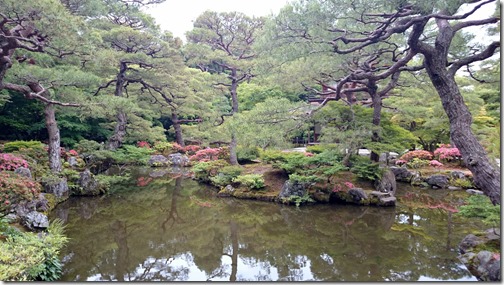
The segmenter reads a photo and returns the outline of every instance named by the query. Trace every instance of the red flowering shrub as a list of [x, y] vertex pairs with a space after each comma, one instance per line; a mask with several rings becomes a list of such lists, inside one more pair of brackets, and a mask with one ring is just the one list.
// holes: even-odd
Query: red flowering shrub
[[1, 154], [0, 155], [0, 171], [5, 171], [3, 170], [12, 171], [20, 167], [28, 167], [28, 165], [27, 161], [19, 157], [12, 155], [14, 154], [3, 153]]
[[146, 148], [150, 149], [151, 148], [150, 144], [146, 141], [140, 141], [138, 142], [137, 143], [137, 147], [142, 148]]
[[353, 183], [347, 181], [341, 184], [335, 184], [335, 185], [332, 190], [332, 192], [349, 192], [347, 191], [351, 189], [356, 187], [353, 184]]
[[412, 160], [414, 158], [416, 158], [424, 160], [431, 160], [433, 156], [431, 152], [423, 150], [417, 150], [413, 151], [410, 151], [406, 153], [402, 156], [401, 155], [400, 160], [403, 160], [408, 162]]
[[431, 160], [429, 163], [429, 165], [435, 167], [439, 167], [443, 166], [443, 164], [436, 160]]
[[2, 171], [0, 174], [0, 211], [5, 211], [9, 209], [11, 205], [15, 204], [23, 200], [32, 200], [38, 196], [41, 191], [41, 185], [37, 182], [34, 181], [29, 178], [15, 174], [15, 173], [6, 171]]
[[76, 157], [78, 156], [78, 154], [76, 150], [73, 149], [67, 152], [67, 153], [69, 156]]
[[434, 151], [434, 155], [440, 159], [438, 160], [442, 160], [451, 161], [457, 159], [461, 159], [461, 155], [457, 147], [452, 147], [448, 144], [441, 144], [439, 148], [438, 148]]
[[219, 156], [222, 150], [221, 148], [208, 148], [206, 149], [198, 150], [195, 154], [189, 157], [190, 161], [197, 161], [204, 162], [212, 160], [216, 160], [219, 159]]
[[190, 145], [183, 147], [178, 144], [179, 143], [174, 143], [173, 145], [173, 149], [178, 152], [181, 153], [189, 155], [193, 155], [196, 154], [197, 151], [201, 150], [201, 147], [198, 145]]
[[395, 164], [401, 166], [399, 165], [403, 165], [407, 163], [407, 161], [406, 160], [398, 159], [400, 160], [396, 160]]
[[313, 157], [314, 154], [310, 152], [306, 152], [303, 154], [307, 157]]

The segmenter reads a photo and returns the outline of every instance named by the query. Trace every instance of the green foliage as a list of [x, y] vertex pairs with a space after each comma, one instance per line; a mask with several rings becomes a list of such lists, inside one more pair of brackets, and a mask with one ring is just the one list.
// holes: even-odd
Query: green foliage
[[245, 162], [251, 161], [256, 159], [260, 156], [259, 149], [256, 147], [245, 147], [241, 145], [240, 144], [237, 148], [237, 153], [238, 161], [242, 163]]
[[306, 151], [314, 154], [318, 154], [323, 152], [326, 148], [326, 144], [320, 144], [316, 145], [311, 145], [307, 147], [306, 146]]
[[270, 164], [282, 162], [288, 162], [286, 161], [290, 158], [296, 159], [294, 158], [300, 159], [304, 157], [305, 156], [301, 153], [297, 152], [289, 152], [278, 150], [270, 149], [266, 149], [268, 150], [259, 150], [260, 159], [265, 163]]
[[3, 152], [9, 153], [10, 152], [18, 151], [22, 149], [27, 149], [31, 148], [35, 149], [42, 148], [45, 146], [39, 141], [14, 141], [6, 143], [5, 142]]
[[460, 206], [459, 209], [458, 215], [461, 215], [465, 217], [473, 217], [482, 218], [482, 220], [485, 224], [495, 226], [500, 226], [500, 205], [493, 205], [488, 197], [483, 195], [471, 195], [466, 201], [466, 205]]
[[429, 160], [417, 158], [418, 157], [414, 157], [414, 158], [410, 160], [410, 161], [406, 163], [407, 167], [415, 169], [421, 168], [429, 165]]
[[353, 159], [353, 164], [350, 170], [360, 178], [367, 180], [374, 181], [381, 178], [383, 174], [383, 169], [379, 167], [378, 163], [371, 162], [368, 158], [364, 157], [359, 157], [359, 156]]
[[0, 241], [0, 280], [9, 281], [54, 281], [58, 280], [61, 274], [61, 264], [58, 257], [60, 249], [66, 244], [68, 240], [63, 234], [64, 230], [63, 222], [60, 220], [55, 220], [48, 226], [47, 233], [17, 232], [2, 231], [2, 235], [7, 235], [6, 241]]
[[305, 194], [305, 195], [301, 197], [296, 195], [293, 195], [287, 198], [290, 203], [293, 203], [298, 207], [303, 204], [310, 203], [314, 203], [315, 201], [307, 194]]
[[211, 183], [215, 185], [220, 187], [228, 185], [232, 183], [234, 179], [240, 175], [242, 173], [243, 169], [239, 166], [226, 166], [218, 170], [218, 174], [216, 176], [210, 177], [210, 179]]
[[84, 154], [85, 153], [91, 153], [100, 149], [101, 145], [100, 143], [96, 142], [97, 141], [82, 139], [84, 140], [81, 140], [74, 146], [76, 150], [80, 153]]
[[242, 184], [251, 189], [260, 189], [265, 187], [264, 180], [262, 174], [249, 174], [245, 175], [241, 175], [233, 179], [233, 182]]
[[225, 160], [216, 160], [212, 161], [204, 162], [199, 162], [195, 163], [191, 169], [192, 173], [193, 172], [196, 179], [202, 182], [206, 182], [207, 183], [211, 181], [210, 178], [217, 175], [219, 170], [226, 166], [229, 166], [229, 162], [228, 164]]
[[173, 150], [173, 144], [168, 142], [158, 141], [154, 143], [153, 147], [155, 151], [163, 155], [166, 155], [170, 154]]
[[475, 186], [469, 179], [463, 178], [458, 178], [450, 180], [450, 185], [454, 186], [468, 189], [469, 188], [474, 188]]
[[305, 184], [313, 184], [321, 181], [321, 178], [313, 175], [307, 176], [299, 175], [294, 173], [289, 175], [289, 180], [294, 183]]

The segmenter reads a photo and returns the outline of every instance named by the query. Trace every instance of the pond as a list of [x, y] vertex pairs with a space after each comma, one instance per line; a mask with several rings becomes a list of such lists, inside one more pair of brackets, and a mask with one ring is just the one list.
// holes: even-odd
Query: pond
[[131, 179], [115, 186], [113, 195], [105, 197], [72, 197], [54, 210], [51, 218], [60, 218], [66, 223], [66, 234], [71, 239], [61, 254], [64, 272], [61, 281], [285, 281], [389, 281], [476, 280], [457, 258], [457, 245], [469, 232], [484, 228], [478, 221], [465, 219], [451, 212], [452, 205], [461, 202], [466, 193], [462, 191], [423, 190], [401, 186], [397, 193], [399, 204], [392, 208], [366, 207], [331, 204], [296, 207], [266, 202], [228, 198], [217, 198], [215, 190], [181, 176], [176, 178], [161, 174], [154, 175], [142, 170], [134, 172]]

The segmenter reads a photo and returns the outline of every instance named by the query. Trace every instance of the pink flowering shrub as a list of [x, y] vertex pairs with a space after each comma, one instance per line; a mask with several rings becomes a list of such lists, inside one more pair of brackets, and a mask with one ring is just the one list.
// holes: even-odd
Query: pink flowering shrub
[[350, 182], [347, 181], [341, 184], [335, 184], [335, 185], [332, 190], [332, 192], [349, 192], [347, 191], [351, 189], [356, 187]]
[[69, 156], [76, 157], [78, 156], [78, 154], [76, 150], [73, 149], [67, 152], [67, 153]]
[[443, 166], [443, 164], [436, 160], [431, 160], [429, 163], [429, 165], [435, 167], [439, 167]]
[[408, 162], [412, 160], [414, 158], [416, 158], [424, 160], [431, 160], [433, 156], [431, 152], [423, 150], [417, 150], [413, 151], [410, 151], [406, 153], [402, 156], [401, 155], [400, 160], [403, 160]]
[[205, 162], [219, 159], [219, 155], [221, 154], [222, 150], [221, 148], [205, 148], [207, 149], [202, 149], [195, 152], [196, 153], [188, 158], [192, 161], [194, 161]]
[[32, 200], [40, 194], [41, 190], [41, 185], [27, 177], [21, 176], [11, 172], [2, 171], [0, 174], [0, 211], [7, 211], [12, 205], [17, 203], [23, 200]]
[[457, 147], [452, 147], [448, 144], [441, 144], [439, 148], [438, 148], [434, 151], [434, 155], [440, 159], [438, 160], [442, 160], [451, 161], [457, 159], [461, 159], [461, 155]]
[[310, 152], [306, 152], [303, 154], [307, 157], [313, 157], [314, 154]]
[[141, 148], [145, 148], [149, 149], [151, 148], [150, 144], [146, 141], [140, 141], [138, 142], [137, 143], [137, 147]]
[[28, 167], [28, 165], [27, 161], [19, 157], [12, 155], [14, 154], [3, 153], [1, 154], [0, 155], [0, 171], [5, 171], [5, 170], [9, 171], [13, 171], [18, 168], [21, 167]]
[[179, 143], [174, 143], [172, 147], [177, 152], [189, 155], [194, 155], [198, 151], [202, 148], [201, 147], [197, 145], [190, 145], [183, 147], [178, 144]]
[[403, 165], [407, 163], [407, 161], [406, 160], [398, 159], [400, 160], [396, 160], [395, 164], [401, 166], [399, 165]]

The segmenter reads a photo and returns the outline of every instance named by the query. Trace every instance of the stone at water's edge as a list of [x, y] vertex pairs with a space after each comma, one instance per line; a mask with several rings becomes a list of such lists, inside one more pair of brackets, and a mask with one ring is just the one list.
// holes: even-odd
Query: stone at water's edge
[[307, 193], [307, 189], [309, 185], [307, 183], [303, 183], [293, 182], [289, 180], [287, 180], [282, 187], [282, 188], [278, 196], [279, 199], [285, 198], [289, 198], [291, 196], [296, 196], [303, 197]]
[[[500, 241], [500, 229], [489, 229], [482, 235], [478, 235], [470, 234], [465, 237], [459, 245], [460, 254], [459, 258], [466, 266], [471, 273], [480, 281], [501, 281]], [[495, 252], [488, 251], [493, 248]]]
[[397, 181], [411, 183], [412, 179], [417, 176], [419, 176], [417, 172], [414, 172], [410, 171], [404, 167], [401, 167], [393, 166], [389, 168], [394, 174]]
[[228, 185], [222, 189], [217, 195], [217, 197], [232, 197], [233, 193], [235, 192], [235, 188], [230, 185]]
[[67, 199], [70, 195], [68, 185], [66, 178], [55, 177], [51, 177], [50, 179], [42, 182], [42, 184], [44, 188], [44, 192], [48, 193], [53, 194], [58, 201], [62, 201]]
[[47, 216], [42, 213], [36, 211], [32, 211], [22, 218], [23, 224], [24, 225], [31, 230], [40, 229], [44, 229], [48, 227], [49, 226], [49, 222]]
[[101, 192], [98, 181], [96, 180], [94, 176], [90, 171], [91, 170], [87, 169], [84, 172], [80, 173], [80, 177], [78, 181], [78, 185], [80, 186], [80, 190], [79, 193], [74, 193], [74, 194], [86, 196], [92, 196], [99, 195]]
[[362, 188], [353, 188], [348, 190], [348, 193], [354, 202], [359, 202], [362, 200], [368, 199], [367, 195], [366, 194]]
[[148, 162], [148, 165], [152, 167], [165, 167], [170, 165], [170, 163], [169, 159], [162, 155], [151, 155], [151, 156]]
[[444, 175], [432, 175], [426, 179], [427, 184], [434, 187], [434, 186], [440, 188], [447, 188], [448, 184], [449, 184], [449, 180], [448, 176]]
[[467, 189], [466, 192], [472, 195], [484, 195], [484, 192], [479, 190], [471, 189]]
[[169, 154], [167, 158], [170, 164], [174, 166], [188, 166], [189, 164], [189, 158], [185, 155], [179, 153], [175, 153], [173, 154]]
[[389, 169], [387, 169], [380, 180], [376, 180], [374, 184], [375, 189], [380, 192], [389, 193], [392, 195], [396, 194], [395, 193], [397, 188], [396, 183], [396, 179], [395, 175], [393, 171]]

